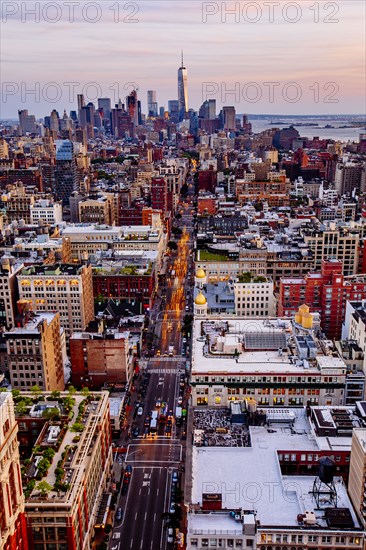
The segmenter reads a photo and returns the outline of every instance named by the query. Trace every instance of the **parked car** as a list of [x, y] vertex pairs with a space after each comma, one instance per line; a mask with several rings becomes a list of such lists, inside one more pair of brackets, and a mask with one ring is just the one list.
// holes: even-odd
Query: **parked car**
[[119, 507], [117, 510], [115, 518], [117, 522], [120, 522], [122, 520], [123, 514], [122, 508]]
[[169, 543], [173, 543], [174, 539], [173, 535], [174, 533], [173, 528], [169, 527], [171, 528], [168, 528], [167, 535], [167, 542]]

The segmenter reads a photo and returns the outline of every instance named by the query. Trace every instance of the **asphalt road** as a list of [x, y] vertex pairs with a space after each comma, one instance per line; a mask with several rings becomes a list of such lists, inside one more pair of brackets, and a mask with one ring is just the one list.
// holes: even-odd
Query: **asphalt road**
[[[157, 399], [167, 403], [168, 409], [174, 413], [179, 393], [180, 373], [184, 373], [187, 359], [186, 344], [182, 343], [181, 327], [187, 304], [192, 313], [192, 304], [186, 300], [187, 289], [192, 286], [193, 269], [192, 242], [192, 207], [186, 207], [180, 220], [176, 224], [184, 230], [178, 243], [178, 249], [169, 257], [169, 263], [175, 271], [175, 277], [167, 277], [166, 289], [160, 289], [160, 298], [150, 314], [150, 330], [154, 331], [155, 356], [147, 361], [146, 370], [150, 375], [145, 397], [140, 397], [143, 404], [143, 415], [134, 417], [132, 429], [139, 428], [139, 435], [129, 441], [125, 462], [132, 467], [128, 493], [120, 497], [117, 506], [123, 509], [123, 520], [119, 524], [115, 523], [109, 545], [110, 550], [170, 550], [174, 548], [173, 544], [167, 542], [167, 525], [161, 514], [168, 513], [172, 499], [170, 494], [172, 475], [184, 462], [184, 447], [185, 441], [181, 439], [181, 427], [177, 428], [174, 419], [170, 438], [166, 433], [166, 426], [160, 425], [156, 438], [152, 439], [145, 432], [144, 424], [147, 413], [156, 410]], [[174, 356], [169, 358], [169, 345], [174, 347]], [[161, 297], [164, 293], [163, 306], [160, 310]], [[190, 268], [191, 279], [186, 278]], [[193, 292], [189, 292], [192, 301]]]

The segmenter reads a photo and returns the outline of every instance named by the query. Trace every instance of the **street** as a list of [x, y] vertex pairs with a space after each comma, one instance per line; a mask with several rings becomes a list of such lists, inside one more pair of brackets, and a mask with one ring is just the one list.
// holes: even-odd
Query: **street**
[[[141, 379], [149, 381], [137, 387], [137, 405], [131, 412], [133, 417], [130, 429], [131, 437], [128, 443], [125, 462], [131, 469], [127, 490], [121, 492], [117, 504], [123, 511], [123, 518], [121, 522], [115, 522], [109, 545], [110, 550], [168, 550], [176, 547], [169, 537], [168, 543], [168, 529], [170, 525], [179, 526], [179, 521], [182, 516], [178, 500], [183, 486], [181, 476], [184, 469], [185, 441], [185, 422], [176, 422], [175, 412], [179, 397], [183, 408], [188, 406], [182, 387], [187, 380], [186, 365], [189, 355], [190, 337], [183, 344], [181, 331], [184, 316], [193, 311], [192, 299], [193, 293], [186, 299], [188, 288], [192, 287], [193, 262], [192, 249], [192, 207], [187, 205], [183, 208], [182, 217], [175, 221], [175, 225], [182, 228], [182, 232], [177, 243], [177, 250], [173, 250], [168, 258], [166, 285], [159, 289], [158, 297], [150, 314], [150, 344], [154, 355], [142, 363]], [[159, 423], [155, 434], [150, 432], [149, 423], [153, 411], [160, 415], [164, 405], [167, 412], [168, 421]], [[144, 412], [140, 415], [136, 414], [137, 407], [141, 407]], [[179, 479], [177, 483], [171, 479], [179, 473]], [[120, 444], [126, 446], [126, 440], [122, 437]]]

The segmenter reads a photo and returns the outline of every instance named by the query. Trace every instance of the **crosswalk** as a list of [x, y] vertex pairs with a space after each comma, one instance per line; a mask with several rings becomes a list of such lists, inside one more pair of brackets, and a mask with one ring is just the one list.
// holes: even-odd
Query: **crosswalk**
[[180, 356], [174, 356], [172, 357], [156, 357], [149, 359], [150, 364], [151, 363], [156, 362], [182, 362], [185, 360]]
[[178, 373], [177, 369], [149, 369], [148, 373], [149, 372], [152, 374], [176, 374]]

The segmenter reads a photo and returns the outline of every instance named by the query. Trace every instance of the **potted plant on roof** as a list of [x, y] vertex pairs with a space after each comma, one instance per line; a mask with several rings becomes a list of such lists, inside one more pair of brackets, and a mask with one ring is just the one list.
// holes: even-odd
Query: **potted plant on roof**
[[38, 483], [36, 488], [40, 493], [41, 498], [46, 498], [48, 497], [48, 493], [52, 490], [52, 487], [47, 481], [43, 480]]

